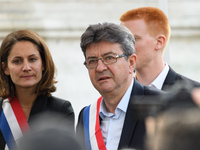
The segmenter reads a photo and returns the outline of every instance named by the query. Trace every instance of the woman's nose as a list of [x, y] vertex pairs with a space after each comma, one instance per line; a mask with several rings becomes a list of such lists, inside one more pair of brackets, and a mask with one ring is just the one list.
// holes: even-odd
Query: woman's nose
[[31, 66], [30, 66], [29, 62], [26, 61], [24, 62], [23, 71], [30, 71], [31, 70]]

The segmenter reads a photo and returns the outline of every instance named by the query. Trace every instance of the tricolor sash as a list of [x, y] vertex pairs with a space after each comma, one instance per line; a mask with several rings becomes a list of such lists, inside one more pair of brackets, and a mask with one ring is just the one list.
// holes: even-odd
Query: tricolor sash
[[25, 115], [16, 97], [10, 102], [9, 99], [7, 99], [3, 100], [1, 113], [0, 114], [0, 129], [3, 135], [7, 145], [10, 150], [13, 146], [17, 146], [17, 140], [21, 138], [26, 131], [29, 130], [29, 126], [26, 119]]
[[106, 150], [106, 147], [103, 138], [102, 133], [100, 127], [99, 116], [100, 106], [102, 99], [102, 97], [100, 97], [97, 101], [97, 102], [90, 105], [85, 108], [83, 114], [83, 121], [84, 127], [85, 141], [87, 150]]

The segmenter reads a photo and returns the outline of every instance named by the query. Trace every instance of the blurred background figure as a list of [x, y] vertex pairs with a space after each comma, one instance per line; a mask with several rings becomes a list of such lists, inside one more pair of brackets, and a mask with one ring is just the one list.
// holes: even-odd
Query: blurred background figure
[[136, 101], [133, 105], [134, 109], [134, 114], [140, 116], [140, 118], [145, 118], [146, 128], [147, 130], [146, 135], [145, 146], [145, 150], [196, 150], [200, 149], [200, 145], [199, 140], [200, 136], [199, 131], [200, 133], [200, 110], [198, 105], [196, 104], [200, 104], [193, 99], [195, 95], [199, 102], [199, 94], [200, 89], [193, 89], [188, 86], [183, 87], [181, 84], [180, 87], [175, 88], [174, 92], [168, 93], [159, 97], [152, 99], [149, 101], [141, 99], [135, 100]]
[[75, 136], [74, 132], [62, 124], [60, 123], [63, 119], [61, 116], [55, 113], [46, 113], [42, 115], [40, 115], [40, 117], [35, 118], [34, 124], [32, 124], [32, 130], [23, 136], [19, 142], [19, 146], [17, 150], [82, 150], [82, 147], [79, 141]]
[[200, 148], [200, 141], [199, 143], [200, 135], [200, 111], [198, 108], [184, 109], [180, 109], [174, 108], [172, 109], [160, 114], [156, 119], [155, 124], [156, 128], [154, 134], [151, 134], [154, 132], [152, 132], [147, 135], [146, 144], [147, 145], [146, 149], [149, 150], [199, 150]]
[[192, 92], [192, 97], [195, 103], [199, 106], [200, 106], [200, 88], [195, 88]]

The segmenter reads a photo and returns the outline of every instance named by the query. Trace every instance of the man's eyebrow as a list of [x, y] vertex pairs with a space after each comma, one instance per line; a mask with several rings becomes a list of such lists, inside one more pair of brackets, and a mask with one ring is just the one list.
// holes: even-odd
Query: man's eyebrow
[[105, 52], [102, 56], [102, 57], [108, 55], [112, 54], [110, 55], [116, 55], [116, 53], [110, 52], [106, 53]]
[[[101, 56], [103, 57], [109, 55], [115, 55], [117, 54], [112, 52], [109, 52], [105, 53]], [[97, 59], [99, 57], [94, 56], [90, 56], [85, 59]]]
[[90, 56], [85, 59], [95, 59], [99, 58], [94, 56]]

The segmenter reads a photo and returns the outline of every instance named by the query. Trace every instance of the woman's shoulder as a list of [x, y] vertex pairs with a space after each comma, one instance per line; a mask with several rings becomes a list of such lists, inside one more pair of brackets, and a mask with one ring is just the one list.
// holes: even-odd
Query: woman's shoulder
[[66, 112], [66, 111], [69, 112], [74, 112], [70, 101], [60, 98], [53, 96], [49, 96], [47, 101], [48, 105], [49, 106], [51, 110]]
[[63, 99], [55, 96], [51, 96], [47, 98], [49, 102], [50, 101], [56, 103], [60, 103], [60, 104], [68, 102], [66, 103], [70, 103], [70, 101]]

